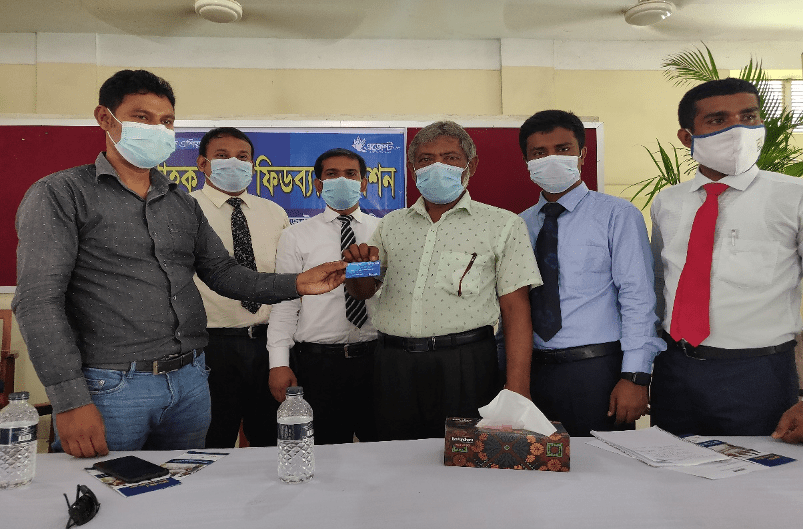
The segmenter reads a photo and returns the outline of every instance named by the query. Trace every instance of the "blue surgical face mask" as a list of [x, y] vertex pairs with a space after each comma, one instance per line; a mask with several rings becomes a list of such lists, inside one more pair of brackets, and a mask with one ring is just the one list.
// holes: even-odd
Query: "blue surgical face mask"
[[210, 163], [211, 173], [208, 177], [210, 181], [214, 186], [223, 191], [235, 193], [246, 189], [252, 180], [252, 173], [253, 167], [251, 162], [245, 161], [233, 157], [226, 159], [216, 159], [208, 160]]
[[580, 178], [580, 172], [578, 168], [579, 157], [570, 155], [551, 155], [530, 160], [527, 164], [531, 180], [538, 185], [545, 191], [549, 193], [559, 193], [565, 191]]
[[[152, 125], [129, 121], [121, 122], [110, 112], [113, 118], [121, 124], [122, 128], [121, 137], [119, 142], [114, 143], [116, 149], [123, 158], [134, 166], [145, 169], [153, 168], [165, 161], [175, 151], [175, 132], [162, 125]], [[107, 130], [107, 135], [111, 138]]]
[[424, 198], [428, 201], [435, 204], [447, 204], [457, 199], [465, 189], [462, 180], [462, 176], [464, 172], [468, 167], [458, 167], [438, 162], [437, 162], [425, 167], [415, 170], [416, 177], [416, 185]]
[[322, 180], [322, 191], [321, 195], [327, 205], [334, 210], [343, 211], [348, 209], [358, 203], [361, 193], [362, 180], [357, 180], [344, 177], [339, 177]]

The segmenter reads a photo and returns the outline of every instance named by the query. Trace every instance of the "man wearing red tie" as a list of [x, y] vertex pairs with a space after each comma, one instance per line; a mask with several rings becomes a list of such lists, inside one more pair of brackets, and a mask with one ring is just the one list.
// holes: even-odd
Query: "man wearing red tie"
[[651, 423], [677, 434], [730, 435], [771, 435], [789, 442], [802, 441], [802, 411], [794, 357], [795, 335], [801, 329], [802, 231], [802, 179], [758, 169], [756, 165], [765, 137], [757, 90], [751, 83], [732, 78], [704, 83], [687, 92], [679, 104], [679, 138], [700, 165], [693, 179], [661, 191], [651, 206], [653, 254], [656, 274], [657, 308], [669, 349], [655, 360], [651, 393]]

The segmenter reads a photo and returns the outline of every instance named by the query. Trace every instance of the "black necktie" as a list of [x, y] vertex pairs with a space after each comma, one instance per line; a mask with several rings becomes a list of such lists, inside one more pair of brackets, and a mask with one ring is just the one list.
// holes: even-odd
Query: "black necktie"
[[[347, 320], [360, 329], [367, 320], [367, 312], [365, 302], [354, 298], [347, 292], [345, 292], [346, 314]], [[341, 252], [352, 244], [356, 244], [356, 239], [351, 224], [352, 216], [340, 216], [336, 217], [341, 223]]]
[[562, 327], [559, 291], [559, 265], [557, 253], [558, 233], [558, 216], [566, 209], [558, 203], [547, 203], [542, 210], [545, 215], [544, 222], [536, 242], [536, 255], [538, 267], [542, 277], [543, 285], [530, 291], [531, 309], [531, 314], [533, 329], [545, 342], [553, 338]]
[[[236, 197], [232, 197], [225, 201], [233, 207], [231, 219], [231, 223], [234, 251], [234, 256], [239, 264], [256, 271], [256, 266], [250, 233], [246, 218], [241, 208], [242, 199]], [[252, 313], [256, 313], [260, 307], [259, 303], [248, 301], [241, 301], [241, 305], [246, 309]]]

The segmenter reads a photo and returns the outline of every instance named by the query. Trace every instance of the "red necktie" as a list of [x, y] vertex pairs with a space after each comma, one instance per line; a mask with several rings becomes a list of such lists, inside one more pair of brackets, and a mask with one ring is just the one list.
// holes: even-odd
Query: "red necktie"
[[711, 270], [715, 229], [718, 213], [718, 196], [729, 187], [725, 184], [711, 183], [703, 186], [707, 194], [706, 199], [697, 212], [692, 225], [685, 264], [681, 274], [676, 292], [671, 322], [670, 336], [677, 341], [685, 340], [696, 348], [710, 333], [709, 310], [711, 291]]

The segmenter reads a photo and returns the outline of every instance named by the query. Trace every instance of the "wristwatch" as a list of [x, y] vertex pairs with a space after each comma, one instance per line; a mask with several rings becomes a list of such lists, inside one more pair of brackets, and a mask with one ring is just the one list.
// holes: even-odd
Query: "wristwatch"
[[651, 379], [651, 374], [642, 372], [621, 372], [621, 379], [627, 380], [635, 384], [642, 386], [646, 386], [650, 385]]

